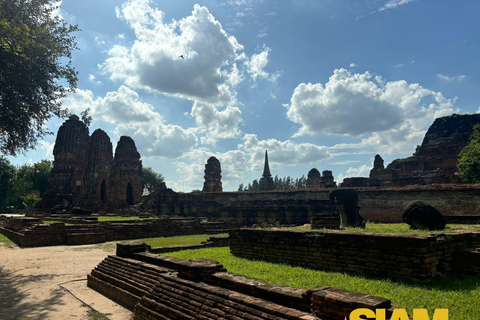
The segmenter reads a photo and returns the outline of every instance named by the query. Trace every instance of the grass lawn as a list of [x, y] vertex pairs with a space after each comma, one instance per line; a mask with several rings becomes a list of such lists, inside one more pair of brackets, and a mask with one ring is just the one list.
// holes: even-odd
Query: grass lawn
[[16, 244], [6, 236], [1, 233], [0, 234], [0, 244], [5, 245], [8, 247], [12, 247], [17, 245]]
[[[411, 229], [408, 224], [402, 223], [391, 223], [387, 224], [377, 223], [366, 223], [366, 228], [357, 228], [349, 227], [342, 229], [336, 230], [334, 231], [349, 233], [357, 233], [384, 234], [389, 234], [408, 235], [412, 234], [425, 235], [446, 233], [453, 232], [480, 231], [480, 225], [447, 224], [444, 230], [440, 230], [436, 231], [425, 230]], [[310, 226], [304, 226], [300, 227], [292, 227], [291, 229], [295, 230], [314, 231], [322, 232], [330, 229], [318, 229], [312, 230]]]
[[449, 320], [478, 320], [480, 313], [480, 277], [449, 275], [435, 278], [429, 285], [417, 285], [385, 280], [370, 279], [361, 276], [335, 272], [320, 271], [261, 261], [254, 261], [233, 256], [227, 248], [206, 248], [208, 249], [190, 250], [162, 254], [183, 259], [205, 258], [219, 261], [230, 272], [264, 280], [270, 283], [281, 284], [306, 289], [326, 285], [343, 289], [387, 298], [391, 300], [394, 306], [406, 308], [411, 316], [413, 308], [427, 308], [431, 318], [435, 309], [449, 308]]
[[99, 222], [106, 221], [125, 221], [144, 220], [154, 220], [158, 218], [142, 218], [135, 216], [131, 217], [115, 216], [98, 216], [98, 220]]

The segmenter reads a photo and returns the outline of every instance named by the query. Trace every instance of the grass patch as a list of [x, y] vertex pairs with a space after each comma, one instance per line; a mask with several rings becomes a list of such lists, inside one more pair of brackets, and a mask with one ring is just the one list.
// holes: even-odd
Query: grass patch
[[214, 234], [216, 235], [208, 234], [192, 235], [169, 237], [147, 238], [118, 241], [103, 243], [95, 245], [99, 248], [110, 252], [116, 250], [116, 244], [120, 242], [123, 243], [127, 242], [134, 241], [144, 242], [152, 247], [160, 247], [178, 245], [186, 245], [199, 244], [207, 240], [213, 236], [228, 236], [228, 233], [222, 234]]
[[[359, 228], [349, 227], [342, 229], [334, 230], [338, 232], [353, 233], [384, 234], [413, 235], [425, 235], [449, 233], [453, 232], [457, 232], [480, 231], [480, 225], [447, 224], [444, 230], [435, 231], [425, 230], [411, 229], [410, 226], [404, 223], [384, 223], [386, 224], [378, 223], [367, 223], [365, 228]], [[332, 229], [316, 229], [312, 230], [310, 226], [303, 226], [297, 227], [290, 228], [294, 230], [299, 230], [321, 232], [327, 231]]]
[[261, 261], [254, 261], [233, 256], [227, 248], [206, 248], [208, 249], [190, 250], [163, 254], [161, 255], [173, 256], [183, 259], [204, 258], [216, 260], [223, 264], [229, 272], [243, 275], [264, 280], [270, 283], [279, 284], [305, 289], [326, 285], [352, 291], [379, 296], [391, 299], [392, 305], [406, 308], [411, 316], [413, 308], [427, 308], [431, 315], [436, 308], [448, 308], [450, 320], [478, 320], [480, 312], [480, 277], [449, 275], [443, 278], [437, 277], [429, 285], [420, 285], [408, 284], [386, 280], [369, 279], [362, 276], [335, 272], [320, 271]]
[[99, 222], [112, 221], [126, 221], [145, 220], [155, 220], [159, 218], [142, 218], [134, 216], [132, 217], [114, 216], [98, 216], [98, 220]]
[[109, 320], [108, 316], [111, 315], [110, 313], [106, 314], [104, 314], [94, 310], [91, 310], [87, 312], [87, 319], [92, 320]]
[[1, 244], [6, 246], [10, 248], [16, 246], [16, 244], [10, 239], [5, 235], [1, 233], [0, 234], [0, 242]]

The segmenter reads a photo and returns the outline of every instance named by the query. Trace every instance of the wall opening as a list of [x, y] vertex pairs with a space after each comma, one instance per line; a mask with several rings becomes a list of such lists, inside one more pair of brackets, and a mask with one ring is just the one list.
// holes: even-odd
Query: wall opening
[[131, 182], [129, 182], [127, 186], [126, 193], [126, 201], [128, 205], [132, 205], [134, 204], [133, 189]]
[[105, 204], [107, 199], [107, 193], [106, 182], [104, 178], [101, 184], [100, 197], [100, 201], [101, 199], [102, 204]]

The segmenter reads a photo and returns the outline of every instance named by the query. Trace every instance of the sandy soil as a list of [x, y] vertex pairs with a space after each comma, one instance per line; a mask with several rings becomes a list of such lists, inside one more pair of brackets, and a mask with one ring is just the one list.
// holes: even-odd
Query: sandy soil
[[9, 247], [0, 243], [0, 319], [7, 320], [41, 319], [56, 320], [74, 319], [83, 320], [90, 319], [87, 314], [92, 309], [85, 304], [106, 315], [113, 320], [129, 320], [134, 316], [131, 312], [87, 287], [86, 277], [89, 272], [109, 254], [114, 254], [115, 246], [110, 245], [59, 246], [51, 247], [29, 248]]

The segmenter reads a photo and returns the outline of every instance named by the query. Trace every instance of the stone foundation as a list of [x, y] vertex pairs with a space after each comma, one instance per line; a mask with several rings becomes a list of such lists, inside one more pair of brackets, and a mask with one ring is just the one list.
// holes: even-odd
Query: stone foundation
[[116, 256], [109, 256], [96, 267], [88, 277], [88, 285], [101, 293], [135, 311], [135, 320], [154, 319], [297, 319], [307, 320], [322, 319], [342, 320], [354, 309], [362, 307], [372, 309], [383, 308], [387, 309], [387, 315], [392, 313], [392, 307], [388, 299], [327, 287], [314, 288], [306, 290], [285, 286], [270, 284], [264, 281], [230, 273], [218, 262], [205, 259], [182, 260], [174, 257], [162, 257], [145, 251], [149, 248], [144, 244], [140, 243], [118, 244]]
[[408, 282], [427, 283], [439, 273], [453, 272], [452, 265], [455, 253], [463, 248], [480, 245], [480, 232], [460, 233], [433, 236], [344, 233], [332, 231], [319, 232], [246, 229], [239, 229], [230, 231], [230, 249], [232, 254], [251, 259], [281, 262], [316, 269], [362, 274], [373, 277], [399, 280]]
[[[165, 237], [182, 235], [203, 234], [225, 232], [221, 225], [216, 225], [217, 228], [213, 228], [209, 223], [203, 223], [197, 219], [162, 219], [147, 221], [142, 221], [125, 223], [109, 222], [103, 222], [95, 224], [85, 225], [77, 225], [67, 226], [63, 223], [57, 223], [49, 225], [43, 225], [39, 219], [19, 218], [10, 218], [2, 228], [0, 225], [0, 232], [5, 234], [21, 247], [64, 245], [79, 245], [96, 243], [100, 243], [108, 241], [138, 239], [142, 238]], [[17, 220], [27, 220], [30, 224], [24, 224], [27, 222], [17, 222]]]

